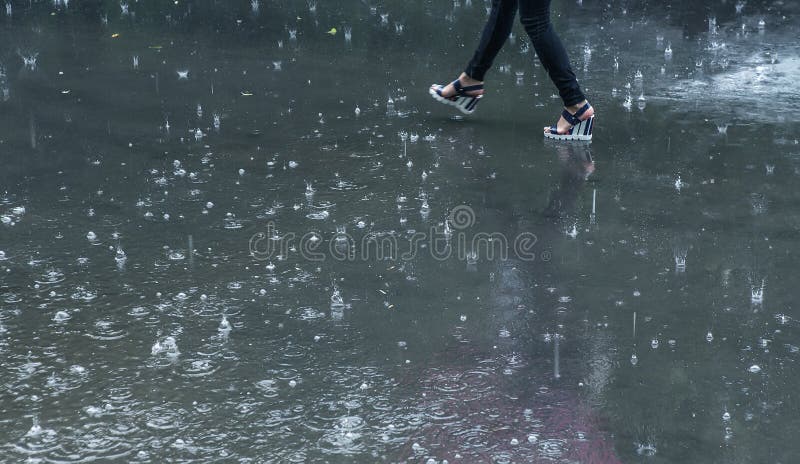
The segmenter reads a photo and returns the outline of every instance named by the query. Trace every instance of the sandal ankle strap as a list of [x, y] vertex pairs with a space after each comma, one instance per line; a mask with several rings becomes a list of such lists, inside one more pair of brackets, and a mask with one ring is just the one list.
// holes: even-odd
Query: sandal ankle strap
[[592, 107], [587, 103], [574, 114], [570, 113], [565, 109], [562, 111], [562, 115], [567, 122], [569, 122], [573, 127], [581, 122], [580, 116], [581, 116]]

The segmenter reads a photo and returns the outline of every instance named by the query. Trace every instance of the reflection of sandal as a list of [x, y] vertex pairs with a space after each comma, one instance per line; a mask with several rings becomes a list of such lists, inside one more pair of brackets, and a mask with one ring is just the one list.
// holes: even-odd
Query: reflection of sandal
[[558, 140], [579, 140], [590, 141], [592, 137], [594, 115], [583, 120], [579, 119], [592, 107], [587, 103], [574, 114], [569, 113], [566, 109], [562, 111], [562, 116], [571, 126], [565, 134], [558, 133], [557, 126], [551, 126], [545, 130], [544, 135], [545, 137]]
[[483, 90], [484, 84], [479, 84], [464, 87], [457, 78], [452, 84], [456, 91], [455, 95], [448, 97], [442, 95], [442, 90], [446, 87], [438, 84], [432, 85], [429, 90], [429, 94], [436, 100], [442, 103], [456, 107], [460, 111], [465, 114], [469, 114], [473, 113], [478, 101], [483, 97], [482, 93], [478, 95], [468, 95], [467, 92], [471, 92]]

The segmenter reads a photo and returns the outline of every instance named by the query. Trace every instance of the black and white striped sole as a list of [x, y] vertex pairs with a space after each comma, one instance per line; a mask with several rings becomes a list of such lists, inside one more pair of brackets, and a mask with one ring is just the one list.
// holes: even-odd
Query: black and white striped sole
[[569, 133], [561, 135], [562, 134], [554, 134], [550, 132], [544, 132], [544, 137], [556, 140], [567, 140], [590, 141], [592, 140], [593, 123], [594, 116], [591, 117], [581, 122], [578, 125], [574, 126], [570, 129]]
[[471, 114], [473, 113], [478, 102], [484, 95], [470, 96], [462, 96], [451, 99], [443, 97], [436, 92], [436, 88], [433, 87], [429, 89], [429, 94], [437, 101], [444, 104], [455, 107], [464, 114]]

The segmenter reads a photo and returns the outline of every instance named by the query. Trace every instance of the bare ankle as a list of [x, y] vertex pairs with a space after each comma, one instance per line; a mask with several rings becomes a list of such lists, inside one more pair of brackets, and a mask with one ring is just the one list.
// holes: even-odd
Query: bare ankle
[[568, 106], [567, 109], [575, 111], [579, 110], [589, 102], [587, 100], [583, 100], [583, 101], [574, 105]]
[[484, 82], [482, 80], [478, 80], [471, 77], [465, 73], [463, 73], [459, 76], [459, 80], [463, 83], [469, 85], [470, 85], [480, 84]]

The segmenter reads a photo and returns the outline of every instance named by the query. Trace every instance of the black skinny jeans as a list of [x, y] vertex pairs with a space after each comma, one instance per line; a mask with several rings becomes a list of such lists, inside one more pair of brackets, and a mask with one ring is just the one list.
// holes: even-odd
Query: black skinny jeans
[[521, 22], [525, 29], [544, 68], [557, 88], [565, 106], [575, 105], [586, 99], [581, 90], [570, 64], [566, 50], [554, 30], [550, 21], [550, 0], [492, 0], [492, 6], [488, 21], [482, 33], [479, 45], [464, 72], [473, 79], [483, 81], [485, 74], [491, 67], [494, 59], [510, 35], [517, 9], [519, 9]]

